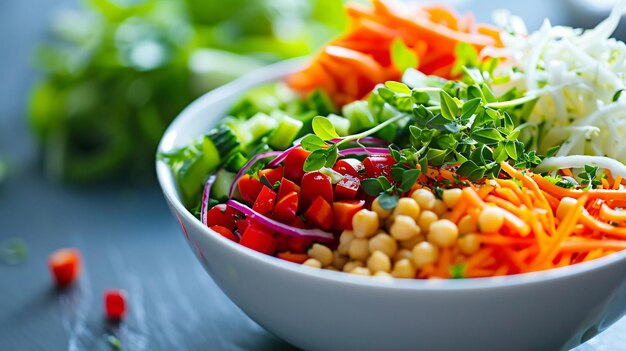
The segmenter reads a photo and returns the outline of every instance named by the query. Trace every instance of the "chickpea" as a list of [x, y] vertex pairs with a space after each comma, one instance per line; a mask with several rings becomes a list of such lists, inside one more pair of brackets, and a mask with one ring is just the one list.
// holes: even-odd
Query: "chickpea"
[[332, 266], [340, 270], [342, 270], [345, 264], [349, 261], [348, 257], [342, 254], [337, 251], [333, 251], [333, 259]]
[[424, 189], [416, 189], [410, 196], [418, 203], [419, 207], [423, 210], [431, 210], [434, 208], [436, 199], [435, 195], [431, 191]]
[[477, 222], [469, 215], [465, 215], [460, 219], [458, 224], [459, 234], [464, 234], [473, 233], [478, 231]]
[[307, 252], [308, 256], [317, 260], [325, 267], [330, 265], [333, 261], [333, 254], [331, 250], [327, 247], [321, 244], [315, 243]]
[[312, 258], [308, 258], [303, 264], [303, 265], [308, 266], [314, 268], [322, 268], [322, 266], [321, 262], [316, 259]]
[[392, 257], [394, 256], [397, 250], [397, 245], [396, 240], [392, 238], [392, 237], [385, 233], [380, 233], [372, 237], [369, 241], [369, 251], [372, 252], [379, 250], [386, 254], [387, 256]]
[[412, 253], [412, 262], [414, 263], [415, 267], [420, 268], [426, 265], [435, 263], [437, 261], [439, 254], [439, 249], [431, 243], [425, 241], [418, 244], [413, 248]]
[[390, 232], [391, 236], [398, 240], [404, 240], [409, 239], [415, 236], [420, 234], [420, 229], [415, 222], [414, 218], [404, 215], [397, 215], [393, 223], [390, 228]]
[[370, 269], [369, 269], [365, 267], [355, 267], [350, 273], [358, 275], [369, 276], [371, 275]]
[[368, 240], [363, 238], [356, 238], [351, 241], [349, 248], [349, 255], [351, 259], [358, 260], [366, 260], [369, 255], [369, 247], [368, 249], [369, 244]]
[[454, 188], [452, 189], [448, 189], [444, 190], [442, 196], [442, 200], [449, 210], [450, 209], [454, 208], [458, 202], [461, 196], [462, 192], [462, 190], [458, 188]]
[[440, 217], [442, 217], [448, 210], [447, 206], [446, 206], [442, 200], [437, 199], [432, 209], [432, 211]]
[[458, 227], [452, 222], [446, 219], [441, 219], [431, 224], [428, 235], [428, 241], [440, 247], [450, 247], [455, 244], [459, 234]]
[[343, 255], [348, 255], [350, 243], [354, 238], [355, 237], [353, 232], [349, 230], [344, 230], [340, 236], [339, 240], [339, 244], [337, 248], [337, 251]]
[[491, 233], [498, 232], [502, 226], [504, 222], [504, 217], [501, 209], [495, 206], [491, 206], [483, 209], [479, 216], [478, 223], [478, 227], [481, 232], [487, 233]]
[[470, 255], [476, 252], [480, 249], [480, 242], [475, 234], [467, 234], [462, 236], [457, 240], [457, 245], [462, 253]]
[[392, 212], [391, 210], [387, 210], [381, 207], [379, 200], [379, 197], [376, 197], [373, 202], [372, 205], [372, 211], [373, 211], [377, 214], [380, 219], [384, 219], [388, 218], [391, 214]]
[[415, 245], [423, 241], [424, 241], [424, 236], [420, 234], [418, 235], [417, 235], [412, 238], [400, 241], [399, 244], [401, 248], [407, 249], [411, 250]]
[[381, 271], [388, 272], [391, 270], [391, 261], [389, 257], [381, 251], [374, 251], [367, 261], [367, 267], [373, 272]]
[[399, 199], [396, 207], [393, 212], [394, 217], [400, 215], [405, 215], [415, 219], [417, 219], [420, 213], [420, 208], [418, 204], [413, 198], [404, 197]]
[[365, 238], [373, 236], [378, 231], [379, 225], [379, 218], [377, 213], [375, 212], [364, 209], [362, 209], [355, 214], [352, 219], [353, 231], [357, 238]]
[[562, 198], [557, 208], [556, 213], [556, 217], [561, 220], [565, 219], [566, 214], [574, 209], [577, 204], [577, 200], [573, 198], [569, 197], [565, 197], [563, 198]]
[[391, 278], [394, 277], [390, 274], [386, 272], [382, 271], [378, 271], [372, 276], [376, 277], [385, 278]]
[[393, 277], [400, 278], [414, 278], [416, 271], [409, 259], [402, 259], [395, 263], [392, 273], [391, 273]]
[[397, 262], [403, 259], [412, 259], [412, 251], [407, 249], [401, 249], [397, 251], [393, 258], [394, 262]]
[[430, 228], [430, 224], [438, 220], [439, 218], [434, 212], [427, 210], [421, 213], [419, 218], [417, 222], [422, 232], [428, 232], [429, 228]]
[[349, 273], [357, 267], [363, 267], [363, 263], [360, 261], [349, 261], [344, 265], [343, 270], [344, 272], [348, 272]]

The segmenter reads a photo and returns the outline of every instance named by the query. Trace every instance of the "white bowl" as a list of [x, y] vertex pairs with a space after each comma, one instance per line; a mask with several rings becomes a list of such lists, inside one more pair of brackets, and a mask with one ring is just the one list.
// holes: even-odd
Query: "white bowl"
[[[300, 348], [322, 350], [385, 350], [392, 349], [451, 350], [563, 350], [573, 347], [590, 338], [624, 315], [626, 308], [626, 251], [582, 264], [535, 273], [504, 277], [457, 280], [384, 280], [304, 267], [256, 252], [226, 239], [206, 227], [183, 206], [173, 176], [165, 163], [157, 162], [158, 179], [170, 208], [181, 224], [189, 245], [207, 271], [225, 293], [250, 317], [275, 335]], [[204, 95], [183, 111], [164, 134], [158, 150], [167, 151], [185, 144], [215, 125], [235, 100], [252, 87], [280, 79], [300, 66], [301, 61], [288, 61], [262, 69]]]

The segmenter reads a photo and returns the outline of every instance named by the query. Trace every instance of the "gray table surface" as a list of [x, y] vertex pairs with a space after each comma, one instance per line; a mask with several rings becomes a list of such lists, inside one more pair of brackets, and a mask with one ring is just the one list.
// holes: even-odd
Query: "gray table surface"
[[[142, 187], [112, 185], [84, 188], [72, 188], [53, 183], [42, 176], [34, 143], [24, 120], [24, 108], [28, 89], [37, 74], [27, 65], [35, 43], [44, 37], [47, 19], [52, 12], [66, 6], [75, 6], [76, 0], [23, 0], [0, 2], [0, 155], [8, 156], [12, 162], [12, 172], [8, 181], [0, 187], [0, 242], [13, 238], [21, 238], [28, 244], [29, 254], [25, 263], [14, 266], [0, 265], [0, 350], [110, 350], [105, 334], [118, 334], [126, 350], [190, 350], [293, 349], [289, 345], [267, 332], [241, 312], [218, 288], [189, 251], [154, 182]], [[490, 8], [508, 7], [527, 18], [530, 29], [539, 26], [544, 16], [550, 16], [555, 23], [572, 23], [571, 12], [563, 11], [563, 1], [528, 0], [521, 2], [455, 1], [460, 8], [474, 8], [479, 19], [487, 21]], [[46, 264], [47, 254], [61, 247], [78, 247], [83, 253], [84, 269], [78, 284], [63, 292], [56, 291], [52, 286]], [[102, 311], [102, 292], [108, 288], [123, 288], [128, 292], [130, 311], [126, 321], [117, 327], [104, 322]], [[626, 317], [606, 331], [577, 349], [581, 351], [626, 350]]]

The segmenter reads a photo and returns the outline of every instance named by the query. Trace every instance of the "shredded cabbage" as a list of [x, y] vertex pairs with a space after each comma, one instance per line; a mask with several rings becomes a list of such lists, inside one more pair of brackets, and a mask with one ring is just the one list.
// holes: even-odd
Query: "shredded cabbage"
[[626, 0], [622, 0], [614, 8], [608, 18], [592, 29], [587, 30], [551, 25], [547, 19], [539, 30], [529, 35], [521, 19], [504, 12], [496, 13], [495, 22], [507, 29], [502, 33], [503, 48], [485, 48], [480, 55], [507, 58], [495, 74], [508, 74], [510, 79], [501, 84], [494, 84], [493, 88], [499, 95], [514, 87], [539, 98], [526, 122], [540, 127], [536, 147], [541, 154], [553, 146], [562, 145], [555, 156], [582, 155], [607, 156], [626, 163], [626, 92], [621, 96], [616, 92], [626, 88], [626, 44], [610, 37], [619, 23], [621, 16], [626, 12]]

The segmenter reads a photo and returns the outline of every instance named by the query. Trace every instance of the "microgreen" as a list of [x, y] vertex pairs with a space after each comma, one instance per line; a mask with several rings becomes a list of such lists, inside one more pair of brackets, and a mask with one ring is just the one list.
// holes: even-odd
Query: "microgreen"
[[588, 190], [597, 187], [603, 183], [597, 178], [598, 174], [597, 175], [598, 168], [597, 166], [585, 165], [584, 167], [584, 171], [577, 176], [581, 181], [581, 185], [585, 186], [584, 190]]

